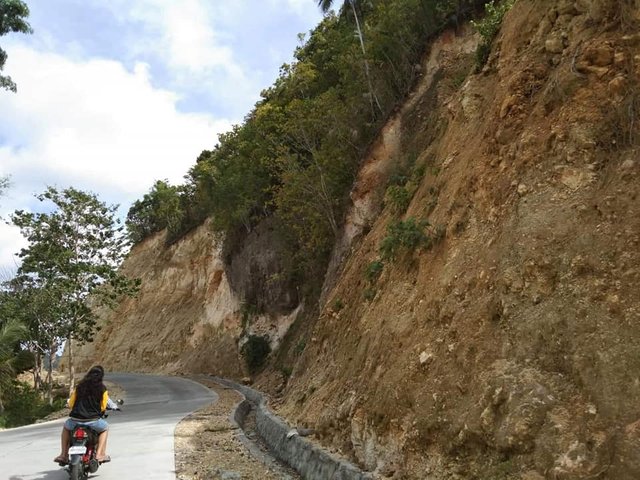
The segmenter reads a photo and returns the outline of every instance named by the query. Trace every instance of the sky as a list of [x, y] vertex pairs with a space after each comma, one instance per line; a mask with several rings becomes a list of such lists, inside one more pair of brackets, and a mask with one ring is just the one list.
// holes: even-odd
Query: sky
[[119, 213], [123, 218], [132, 202], [142, 197], [159, 178], [178, 185], [201, 151], [215, 146], [218, 135], [241, 121], [259, 98], [260, 91], [273, 83], [283, 62], [290, 62], [295, 48], [301, 44], [297, 34], [309, 32], [322, 18], [315, 0], [26, 0], [31, 12], [28, 20], [35, 32], [31, 35], [13, 33], [0, 37], [0, 45], [9, 55], [2, 74], [11, 76], [18, 86], [17, 94], [0, 89], [0, 176], [11, 175], [11, 186], [0, 199], [0, 278], [10, 276], [18, 266], [16, 254], [25, 244], [17, 228], [7, 224], [8, 215], [17, 209], [40, 212], [42, 205], [33, 197], [50, 185], [62, 188], [69, 186], [94, 193], [107, 204], [120, 204]]

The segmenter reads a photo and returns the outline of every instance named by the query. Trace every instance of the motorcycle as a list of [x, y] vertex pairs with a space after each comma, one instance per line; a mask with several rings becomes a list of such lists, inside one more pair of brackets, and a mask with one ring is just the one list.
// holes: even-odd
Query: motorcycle
[[[67, 467], [67, 471], [71, 480], [87, 480], [89, 475], [95, 473], [98, 469], [101, 463], [96, 459], [96, 453], [99, 434], [86, 425], [77, 425], [71, 433], [69, 450], [68, 448], [69, 462], [66, 464], [59, 464]], [[120, 399], [112, 405], [107, 406], [107, 410], [119, 410], [124, 401]], [[104, 419], [109, 415], [105, 414]]]

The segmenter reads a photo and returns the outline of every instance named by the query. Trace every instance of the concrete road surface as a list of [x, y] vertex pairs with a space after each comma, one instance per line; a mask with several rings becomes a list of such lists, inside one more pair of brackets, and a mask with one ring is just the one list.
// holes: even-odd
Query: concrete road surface
[[[111, 412], [108, 419], [110, 429], [107, 452], [112, 458], [111, 462], [103, 465], [90, 478], [98, 480], [175, 480], [174, 449], [174, 429], [177, 423], [188, 414], [216, 399], [216, 394], [197, 383], [181, 378], [132, 374], [110, 374], [107, 379], [121, 385], [126, 391], [122, 412]], [[69, 478], [66, 470], [54, 463], [53, 459], [59, 452], [60, 434], [64, 419], [48, 423], [0, 431], [0, 480], [64, 480]]]

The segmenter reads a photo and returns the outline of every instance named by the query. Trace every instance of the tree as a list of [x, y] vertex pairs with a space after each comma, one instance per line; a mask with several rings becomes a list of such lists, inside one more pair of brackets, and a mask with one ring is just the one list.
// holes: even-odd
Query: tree
[[184, 214], [181, 203], [181, 188], [172, 186], [166, 181], [157, 180], [147, 195], [146, 193], [142, 200], [135, 201], [128, 212], [126, 225], [129, 236], [133, 243], [137, 243], [153, 233], [161, 231], [166, 228], [172, 233], [179, 228]]
[[[58, 350], [63, 343], [59, 333], [63, 330], [64, 322], [60, 306], [61, 292], [55, 290], [55, 285], [38, 285], [38, 279], [29, 275], [20, 275], [4, 283], [6, 290], [0, 293], [0, 316], [7, 318], [17, 318], [27, 327], [28, 332], [21, 344], [32, 356], [34, 388], [39, 391], [45, 384], [49, 403], [53, 405], [53, 387], [52, 364]], [[42, 378], [45, 366], [47, 371], [46, 380]]]
[[[0, 36], [5, 35], [11, 32], [15, 32], [28, 34], [32, 33], [32, 29], [25, 19], [29, 16], [29, 8], [22, 0], [0, 0]], [[16, 85], [9, 76], [4, 76], [0, 74], [0, 88], [16, 92], [17, 88]], [[3, 69], [7, 58], [7, 53], [0, 47], [0, 73]]]
[[[372, 112], [375, 117], [374, 105], [373, 107], [374, 100], [379, 112], [383, 112], [382, 108], [377, 96], [374, 91], [370, 73], [370, 69], [364, 42], [364, 39], [356, 6], [356, 0], [345, 0], [340, 10], [344, 10], [350, 5], [356, 24], [356, 29], [362, 52], [364, 62], [365, 74], [368, 85]], [[318, 4], [324, 14], [326, 14], [330, 10], [333, 4], [333, 0], [318, 0]]]
[[7, 188], [9, 187], [10, 183], [10, 181], [9, 176], [3, 176], [5, 177], [0, 177], [0, 196], [2, 196]]
[[26, 334], [26, 327], [17, 319], [12, 318], [4, 320], [0, 319], [0, 414], [4, 411], [3, 394], [10, 385], [15, 374], [15, 365], [18, 357], [16, 351], [16, 347]]
[[106, 206], [93, 194], [70, 188], [61, 191], [49, 186], [44, 193], [35, 197], [43, 202], [47, 201], [53, 203], [54, 209], [45, 213], [15, 211], [11, 218], [28, 242], [28, 246], [20, 251], [22, 263], [18, 271], [18, 278], [22, 279], [25, 289], [35, 289], [42, 295], [53, 297], [48, 303], [56, 308], [54, 312], [48, 311], [46, 317], [53, 322], [53, 335], [66, 340], [69, 357], [70, 389], [75, 387], [73, 347], [73, 340], [81, 342], [92, 341], [96, 328], [96, 318], [92, 308], [116, 305], [116, 300], [122, 295], [135, 295], [140, 281], [129, 279], [116, 271], [123, 259], [128, 245], [119, 222], [115, 217], [116, 206]]

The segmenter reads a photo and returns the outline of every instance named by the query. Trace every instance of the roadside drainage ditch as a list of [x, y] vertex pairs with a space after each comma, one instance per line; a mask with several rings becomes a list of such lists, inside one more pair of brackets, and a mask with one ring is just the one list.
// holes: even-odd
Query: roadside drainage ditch
[[261, 451], [260, 446], [268, 450], [269, 454], [293, 468], [304, 480], [372, 480], [373, 476], [369, 473], [363, 472], [351, 463], [333, 456], [297, 434], [291, 434], [292, 430], [283, 420], [274, 414], [268, 409], [265, 397], [260, 393], [246, 386], [218, 377], [210, 376], [217, 383], [232, 388], [245, 397], [243, 401], [239, 403], [232, 414], [232, 421], [238, 425], [242, 433], [238, 436], [251, 453], [265, 460], [265, 452]]

